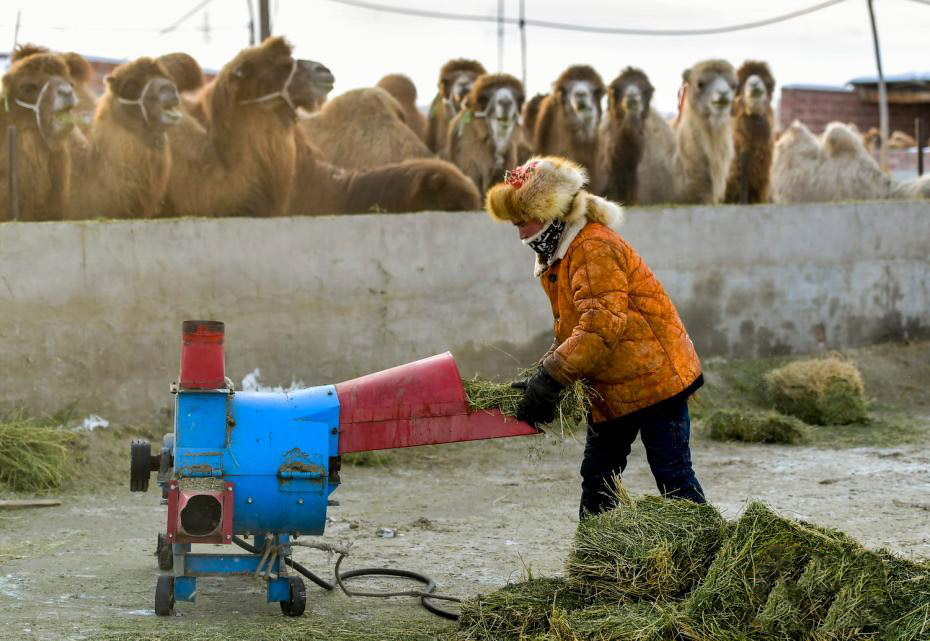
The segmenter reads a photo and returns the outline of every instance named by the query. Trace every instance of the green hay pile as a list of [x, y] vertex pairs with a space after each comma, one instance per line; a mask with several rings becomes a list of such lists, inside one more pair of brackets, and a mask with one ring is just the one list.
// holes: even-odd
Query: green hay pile
[[585, 519], [579, 523], [566, 565], [569, 583], [592, 601], [616, 601], [645, 598], [660, 602], [668, 601], [689, 592], [705, 575], [726, 534], [727, 524], [717, 509], [708, 504], [701, 505], [686, 500], [644, 496], [633, 499], [618, 484], [617, 508]]
[[548, 639], [552, 641], [675, 641], [681, 638], [677, 632], [674, 608], [643, 601], [639, 602], [596, 606], [573, 612], [559, 612], [553, 615]]
[[[471, 410], [485, 410], [496, 409], [509, 416], [515, 416], [520, 403], [523, 398], [523, 391], [512, 387], [510, 383], [500, 383], [477, 377], [462, 381]], [[577, 381], [562, 391], [559, 404], [556, 410], [554, 425], [558, 425], [562, 433], [573, 433], [586, 424], [588, 412], [590, 407], [589, 394], [596, 393], [582, 381]], [[532, 370], [522, 370], [518, 376], [524, 378], [532, 374]]]
[[860, 372], [854, 364], [835, 358], [826, 358], [794, 362], [765, 374], [765, 381], [768, 393], [777, 410], [796, 417], [809, 424], [822, 425], [840, 425], [866, 421], [868, 405]]
[[58, 488], [70, 476], [70, 447], [77, 439], [77, 434], [65, 430], [63, 426], [46, 424], [18, 413], [5, 417], [0, 417], [0, 483], [13, 491], [35, 493]]
[[562, 578], [540, 578], [509, 585], [497, 591], [462, 602], [459, 624], [462, 638], [471, 640], [492, 641], [520, 640], [547, 632], [550, 627], [550, 617], [557, 612], [570, 612], [584, 607], [583, 598]]
[[760, 502], [751, 502], [738, 521], [714, 560], [705, 579], [691, 594], [683, 604], [683, 627], [688, 635], [708, 641], [731, 639], [732, 632], [759, 628], [757, 614], [767, 605], [770, 595], [781, 583], [790, 586], [800, 577], [814, 554], [828, 554], [847, 538], [841, 533], [784, 518]]
[[709, 437], [714, 440], [768, 443], [797, 443], [807, 439], [809, 428], [799, 419], [772, 411], [727, 409], [715, 411], [703, 423]]

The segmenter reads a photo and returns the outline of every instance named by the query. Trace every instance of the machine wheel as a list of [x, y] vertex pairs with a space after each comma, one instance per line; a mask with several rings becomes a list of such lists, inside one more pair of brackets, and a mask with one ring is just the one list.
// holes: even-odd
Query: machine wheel
[[175, 577], [167, 575], [159, 575], [157, 582], [155, 597], [155, 613], [159, 616], [171, 616], [174, 612], [175, 598], [174, 593]]
[[158, 565], [161, 570], [168, 571], [173, 570], [173, 547], [168, 539], [166, 534], [162, 533], [158, 533], [156, 553]]
[[306, 605], [306, 589], [302, 578], [292, 576], [288, 577], [290, 589], [290, 598], [286, 601], [281, 601], [280, 604], [281, 609], [285, 616], [298, 617], [303, 615]]
[[133, 439], [131, 445], [130, 491], [134, 492], [144, 492], [148, 490], [150, 474], [151, 456], [151, 451], [150, 444], [147, 440], [141, 439]]

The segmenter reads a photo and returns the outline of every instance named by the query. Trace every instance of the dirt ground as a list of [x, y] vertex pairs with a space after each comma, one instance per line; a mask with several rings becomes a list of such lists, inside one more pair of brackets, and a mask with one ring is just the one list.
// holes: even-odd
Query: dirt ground
[[[343, 569], [373, 565], [408, 568], [432, 575], [442, 593], [464, 596], [494, 589], [531, 571], [535, 575], [559, 574], [577, 521], [581, 440], [549, 436], [422, 448], [396, 453], [383, 465], [345, 467], [325, 538], [355, 545]], [[251, 578], [199, 579], [198, 602], [177, 604], [178, 617], [157, 621], [152, 608], [158, 570], [153, 553], [156, 532], [165, 525], [158, 492], [130, 494], [126, 469], [128, 432], [93, 437], [113, 440], [104, 460], [96, 454], [100, 481], [65, 494], [61, 508], [0, 513], [0, 639], [250, 639], [283, 623], [277, 604], [265, 604], [263, 585]], [[801, 446], [746, 445], [709, 441], [696, 429], [693, 445], [694, 466], [711, 502], [729, 517], [737, 516], [748, 498], [759, 498], [784, 513], [846, 531], [870, 547], [886, 547], [911, 558], [930, 558], [930, 395], [925, 391], [930, 345], [872, 348], [855, 353], [870, 390], [877, 395], [875, 412], [883, 421], [883, 444], [849, 447], [868, 438], [836, 441], [823, 437]], [[325, 631], [339, 626], [362, 632], [339, 638], [413, 638], [411, 634], [387, 632], [392, 625], [452, 629], [432, 620], [410, 599], [354, 599], [308, 586], [308, 604], [301, 638], [336, 638]], [[637, 444], [624, 480], [633, 493], [656, 492], [642, 450]], [[708, 397], [719, 399], [736, 388], [714, 372], [733, 370], [723, 361], [708, 364]], [[319, 552], [298, 548], [294, 557], [323, 576], [331, 576], [332, 560]], [[387, 539], [375, 535], [379, 527], [397, 528], [398, 537]], [[198, 636], [217, 625], [222, 625], [226, 636]], [[896, 420], [904, 416], [899, 440], [894, 439]], [[260, 638], [295, 638], [282, 633]]]

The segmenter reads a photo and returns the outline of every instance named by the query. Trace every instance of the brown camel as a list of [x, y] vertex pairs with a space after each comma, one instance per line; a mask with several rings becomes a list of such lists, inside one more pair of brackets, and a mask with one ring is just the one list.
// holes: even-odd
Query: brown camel
[[734, 157], [730, 167], [725, 199], [729, 204], [742, 202], [742, 173], [745, 166], [746, 203], [767, 202], [770, 198], [769, 193], [770, 177], [774, 148], [775, 117], [771, 104], [774, 95], [775, 81], [767, 64], [760, 61], [745, 61], [737, 71], [738, 87], [733, 107], [733, 117]]
[[628, 67], [609, 85], [607, 114], [601, 133], [600, 157], [595, 177], [596, 182], [594, 189], [610, 200], [629, 205], [637, 202], [638, 170], [643, 154], [645, 142], [645, 122], [650, 116], [650, 104], [654, 89], [644, 72], [638, 68]]
[[165, 213], [179, 215], [233, 216], [237, 215], [270, 216], [285, 214], [293, 187], [297, 153], [294, 133], [297, 107], [300, 101], [312, 99], [313, 89], [298, 73], [298, 64], [291, 54], [291, 46], [281, 37], [271, 37], [258, 46], [245, 49], [221, 69], [215, 81], [206, 87], [200, 97], [207, 124], [206, 128], [187, 114], [169, 133], [173, 167], [169, 183]]
[[585, 65], [574, 65], [565, 70], [553, 84], [553, 92], [541, 101], [535, 125], [533, 146], [536, 154], [562, 156], [581, 164], [591, 173], [596, 166], [598, 141], [598, 132], [601, 115], [601, 102], [605, 89], [602, 79], [592, 67]]
[[148, 218], [156, 215], [162, 207], [170, 177], [171, 161], [167, 130], [181, 119], [179, 93], [163, 64], [150, 58], [140, 58], [133, 62], [119, 66], [106, 78], [107, 90], [100, 100], [88, 138], [73, 151], [72, 198], [65, 217], [73, 219], [100, 217], [125, 218]]
[[[97, 97], [89, 85], [95, 74], [91, 66], [83, 56], [74, 52], [57, 52], [65, 61], [69, 70], [70, 80], [77, 99], [77, 104], [72, 110], [72, 114], [75, 118], [75, 123], [83, 132], [89, 130], [95, 111]], [[47, 47], [34, 44], [23, 44], [16, 47], [11, 57], [11, 63], [37, 53], [51, 53]]]
[[513, 76], [506, 74], [491, 74], [480, 76], [475, 82], [462, 110], [453, 119], [449, 128], [447, 147], [450, 161], [459, 167], [478, 187], [479, 193], [483, 196], [492, 185], [503, 180], [505, 171], [518, 165], [518, 121], [524, 98], [522, 83]]
[[428, 115], [426, 137], [427, 146], [434, 152], [441, 155], [445, 154], [444, 146], [447, 140], [448, 125], [461, 108], [477, 77], [486, 73], [485, 69], [480, 62], [460, 58], [447, 61], [440, 70], [438, 85], [438, 92], [431, 103]]
[[354, 214], [376, 212], [401, 213], [405, 212], [474, 210], [480, 208], [480, 198], [474, 184], [451, 163], [432, 158], [413, 159], [365, 170], [347, 170], [323, 161], [321, 155], [298, 128], [297, 133], [297, 178], [290, 208], [291, 215]]
[[[0, 109], [0, 131], [6, 132], [9, 126], [16, 126], [18, 151], [16, 192], [18, 196], [19, 220], [27, 221], [60, 219], [70, 194], [71, 155], [68, 140], [74, 129], [73, 110], [78, 101], [71, 84], [68, 66], [63, 56], [50, 53], [35, 53], [13, 63], [1, 80], [4, 108]], [[8, 153], [0, 153], [0, 220], [11, 219], [9, 184], [11, 168]]]
[[308, 138], [330, 163], [349, 169], [365, 169], [413, 158], [433, 157], [432, 153], [415, 133], [405, 124], [405, 110], [389, 93], [379, 88], [362, 88], [349, 91], [326, 102], [319, 111], [298, 121]]
[[400, 104], [404, 111], [406, 124], [425, 144], [427, 123], [425, 117], [416, 106], [417, 92], [415, 85], [408, 76], [401, 74], [391, 74], [382, 77], [376, 86], [383, 89], [393, 96]]

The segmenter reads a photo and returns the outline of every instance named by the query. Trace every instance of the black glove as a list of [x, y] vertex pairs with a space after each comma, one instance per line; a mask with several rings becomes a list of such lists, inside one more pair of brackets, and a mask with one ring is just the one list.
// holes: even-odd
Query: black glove
[[512, 387], [524, 390], [524, 396], [517, 410], [516, 418], [535, 426], [549, 423], [553, 421], [563, 386], [551, 376], [545, 368], [540, 365], [529, 379], [513, 382]]

